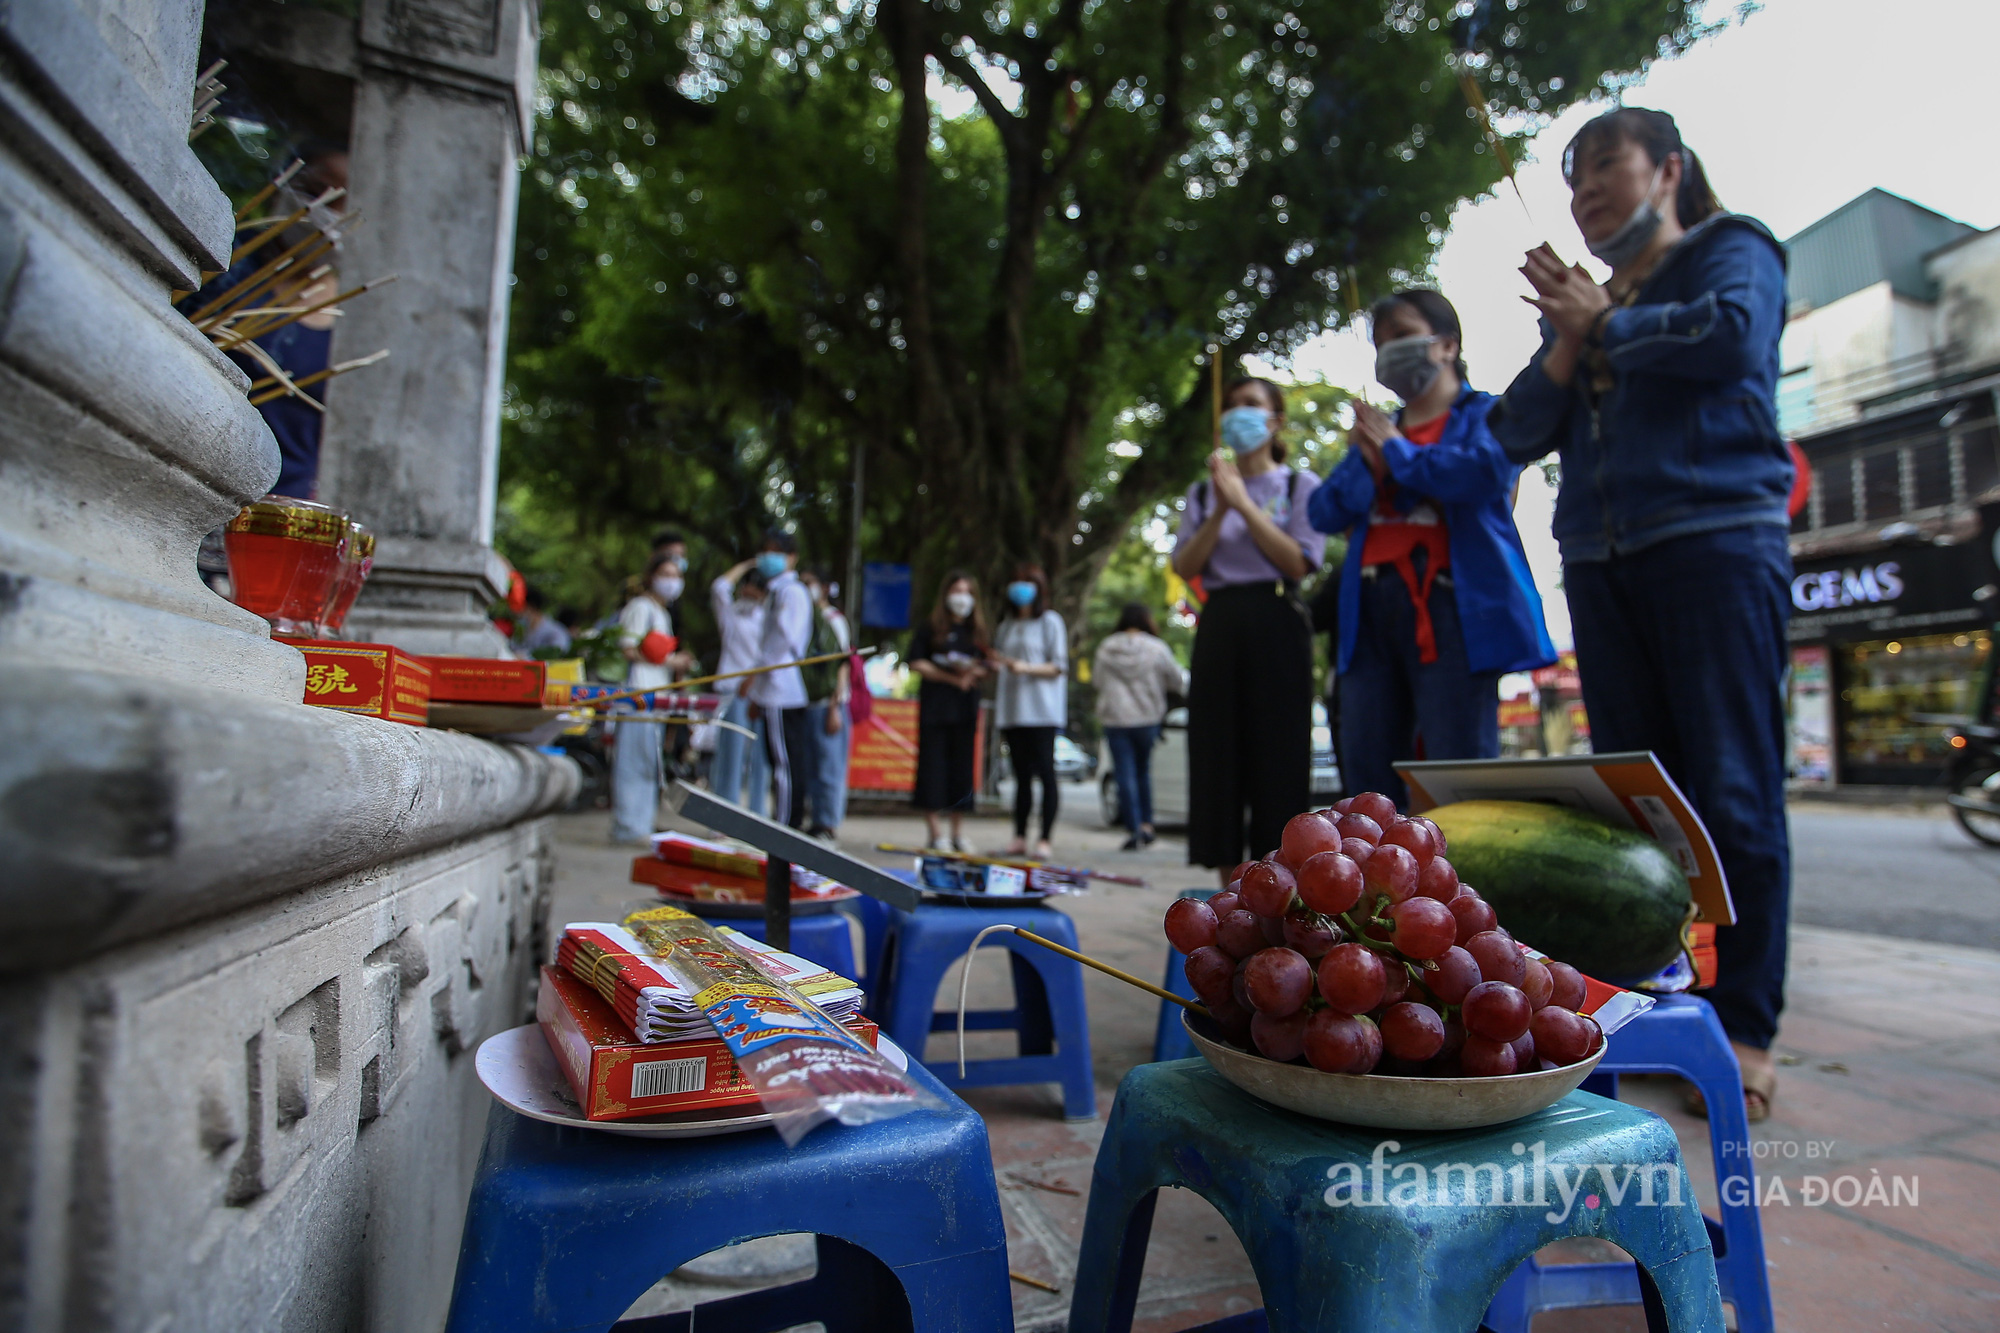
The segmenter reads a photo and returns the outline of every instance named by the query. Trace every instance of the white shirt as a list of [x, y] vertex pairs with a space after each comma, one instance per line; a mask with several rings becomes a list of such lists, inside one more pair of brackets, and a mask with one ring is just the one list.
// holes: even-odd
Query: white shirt
[[[721, 636], [722, 647], [717, 672], [723, 674], [749, 669], [757, 665], [765, 620], [765, 607], [762, 601], [735, 599], [733, 584], [723, 575], [711, 584], [711, 605]], [[713, 688], [718, 694], [737, 694], [748, 682], [748, 677], [716, 682]]]
[[[812, 597], [794, 571], [787, 570], [768, 584], [765, 617], [757, 666], [796, 661], [804, 656], [810, 640], [813, 610]], [[749, 678], [743, 696], [770, 710], [806, 707], [808, 701], [800, 670], [795, 665]]]
[[1064, 670], [1055, 677], [1031, 677], [1003, 668], [998, 687], [995, 725], [1001, 728], [1051, 726], [1059, 729], [1066, 726], [1067, 643], [1065, 623], [1057, 612], [1048, 609], [1039, 617], [1025, 620], [1010, 614], [1001, 623], [994, 635], [995, 652], [1031, 665], [1058, 665]]
[[[620, 646], [636, 650], [649, 634], [655, 632], [671, 636], [673, 632], [671, 619], [666, 609], [650, 596], [642, 594], [626, 604], [619, 616]], [[657, 689], [666, 687], [671, 681], [671, 674], [665, 664], [656, 664], [642, 658], [630, 662], [625, 684], [631, 689]]]

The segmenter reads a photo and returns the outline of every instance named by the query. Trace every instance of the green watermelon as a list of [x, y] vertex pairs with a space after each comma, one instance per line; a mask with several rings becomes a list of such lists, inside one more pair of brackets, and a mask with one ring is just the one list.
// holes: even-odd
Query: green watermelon
[[1585, 812], [1546, 803], [1478, 800], [1437, 807], [1425, 813], [1443, 830], [1449, 843], [1445, 854], [1461, 878], [1492, 904], [1503, 928], [1520, 941], [1605, 981], [1629, 983], [1649, 977], [1672, 961], [1682, 948], [1682, 930], [1691, 910], [1690, 884], [1674, 858], [1653, 839]]

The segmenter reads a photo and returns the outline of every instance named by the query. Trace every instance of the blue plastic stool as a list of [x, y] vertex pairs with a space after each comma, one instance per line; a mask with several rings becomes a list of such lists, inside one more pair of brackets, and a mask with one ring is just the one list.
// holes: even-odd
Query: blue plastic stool
[[[888, 904], [868, 895], [842, 904], [860, 922], [863, 932], [863, 947], [867, 986], [872, 991], [877, 988], [882, 962], [882, 950], [893, 909]], [[890, 870], [890, 874], [914, 883], [914, 873], [906, 873]]]
[[[1609, 1038], [1607, 1053], [1584, 1086], [1589, 1091], [1616, 1098], [1619, 1073], [1675, 1073], [1695, 1083], [1707, 1103], [1714, 1166], [1721, 1202], [1721, 1221], [1704, 1218], [1715, 1257], [1723, 1300], [1734, 1304], [1739, 1333], [1772, 1333], [1774, 1323], [1753, 1168], [1752, 1149], [1738, 1062], [1710, 1005], [1696, 996], [1666, 995], [1652, 1009], [1627, 1023]], [[1485, 1319], [1495, 1333], [1526, 1333], [1536, 1311], [1636, 1301], [1639, 1293], [1631, 1264], [1620, 1263], [1542, 1266], [1530, 1260], [1508, 1280]]]
[[[1181, 1006], [1162, 999], [1160, 1004], [1152, 1059], [1156, 1062], [1193, 1058], [1196, 1053], [1179, 1016], [1187, 1011]], [[1197, 999], [1185, 975], [1185, 956], [1169, 944], [1163, 986], [1172, 993], [1188, 999]], [[1209, 888], [1191, 888], [1182, 891], [1177, 897], [1207, 899], [1222, 890]]]
[[690, 1327], [687, 1314], [619, 1322], [620, 1315], [661, 1276], [715, 1248], [763, 1236], [808, 1231], [819, 1235], [819, 1270], [809, 1281], [698, 1306], [691, 1325], [705, 1333], [768, 1333], [817, 1319], [832, 1333], [874, 1333], [878, 1330], [1009, 1333], [1013, 1326], [1004, 1231], [985, 1126], [978, 1116], [912, 1063], [911, 1071], [945, 1106], [862, 1127], [820, 1126], [790, 1150], [768, 1129], [690, 1140], [646, 1140], [543, 1124], [494, 1105], [469, 1205], [447, 1333], [665, 1333]]
[[[1007, 949], [1016, 1005], [1006, 1010], [967, 1011], [966, 1031], [1010, 1030], [1019, 1033], [1019, 1056], [968, 1061], [965, 1079], [959, 1080], [955, 1057], [927, 1066], [949, 1088], [1060, 1082], [1067, 1119], [1095, 1119], [1096, 1107], [1086, 1004], [1080, 964], [1007, 933], [997, 933], [983, 947]], [[1074, 924], [1063, 912], [1024, 902], [1020, 907], [1002, 908], [921, 905], [911, 912], [893, 908], [883, 946], [882, 982], [870, 986], [872, 1015], [886, 1033], [914, 1057], [923, 1051], [930, 1032], [956, 1030], [956, 996], [951, 996], [951, 1012], [933, 1013], [943, 976], [965, 953], [980, 930], [996, 924], [1014, 924], [1073, 949], [1078, 947]]]
[[[791, 942], [789, 952], [821, 965], [850, 980], [859, 978], [848, 915], [836, 910], [808, 915], [794, 915], [791, 920]], [[728, 926], [761, 941], [767, 937], [764, 918], [713, 918], [714, 924]]]
[[[1191, 1188], [1218, 1209], [1244, 1244], [1263, 1293], [1268, 1327], [1276, 1333], [1467, 1333], [1520, 1262], [1556, 1239], [1592, 1235], [1618, 1244], [1640, 1261], [1650, 1327], [1672, 1333], [1723, 1333], [1723, 1313], [1709, 1241], [1669, 1126], [1652, 1114], [1579, 1091], [1540, 1113], [1492, 1128], [1454, 1133], [1375, 1131], [1323, 1122], [1270, 1106], [1235, 1088], [1201, 1060], [1136, 1067], [1119, 1088], [1096, 1160], [1069, 1321], [1070, 1333], [1125, 1333], [1130, 1327], [1159, 1187]], [[1548, 1167], [1541, 1184], [1550, 1206], [1522, 1205], [1538, 1147]], [[1562, 1214], [1552, 1177], [1558, 1166], [1572, 1182], [1586, 1168], [1591, 1176]], [[1622, 1201], [1614, 1202], [1597, 1177], [1600, 1162], [1627, 1181]], [[1431, 1183], [1448, 1164], [1454, 1169], [1414, 1198], [1396, 1198], [1398, 1186], [1414, 1188], [1416, 1165]], [[1649, 1167], [1647, 1196], [1617, 1167]], [[1351, 1164], [1366, 1203], [1358, 1207], [1342, 1165]], [[1375, 1161], [1382, 1161], [1381, 1185], [1372, 1184]], [[1326, 1196], [1347, 1189], [1336, 1207]]]

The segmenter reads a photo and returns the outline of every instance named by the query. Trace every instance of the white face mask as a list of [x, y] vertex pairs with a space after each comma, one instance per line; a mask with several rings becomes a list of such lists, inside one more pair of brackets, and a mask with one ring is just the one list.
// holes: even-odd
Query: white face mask
[[684, 580], [674, 576], [661, 576], [652, 581], [652, 590], [662, 601], [670, 603], [678, 599], [684, 590]]
[[970, 617], [976, 605], [973, 594], [962, 592], [954, 592], [947, 595], [945, 602], [948, 611], [953, 615], [960, 618]]
[[1587, 248], [1597, 259], [1615, 269], [1622, 267], [1638, 257], [1656, 236], [1664, 220], [1663, 214], [1653, 200], [1664, 172], [1664, 160], [1656, 169], [1645, 195], [1627, 220], [1612, 234], [1597, 242], [1586, 241]]

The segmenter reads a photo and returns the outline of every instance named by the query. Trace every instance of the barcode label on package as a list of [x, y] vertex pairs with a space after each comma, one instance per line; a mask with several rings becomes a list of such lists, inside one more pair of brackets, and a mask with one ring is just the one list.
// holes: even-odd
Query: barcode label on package
[[636, 1099], [705, 1090], [708, 1059], [701, 1057], [670, 1060], [635, 1063], [632, 1069], [632, 1098]]

